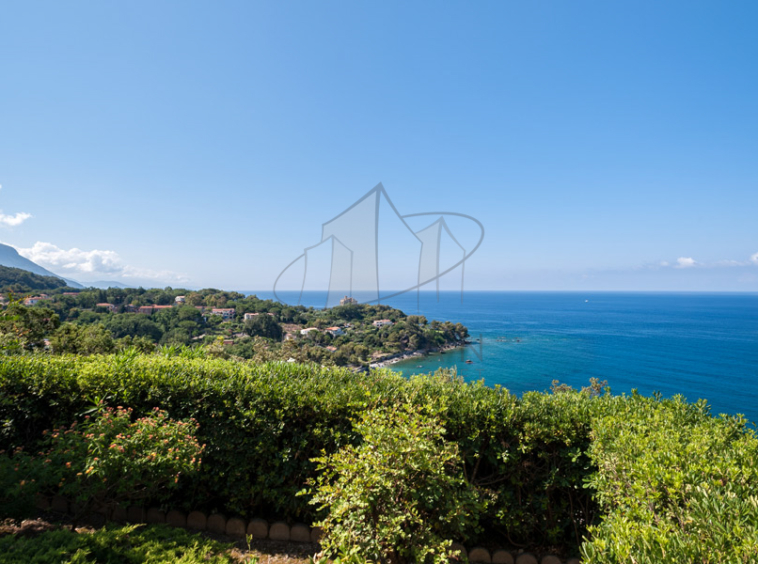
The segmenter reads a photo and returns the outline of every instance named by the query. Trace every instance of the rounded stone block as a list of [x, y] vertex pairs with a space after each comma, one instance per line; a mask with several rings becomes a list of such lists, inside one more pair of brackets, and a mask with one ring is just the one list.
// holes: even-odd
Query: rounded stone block
[[145, 513], [143, 508], [138, 506], [130, 506], [127, 510], [127, 522], [132, 523], [144, 523], [145, 519]]
[[516, 559], [516, 564], [538, 564], [538, 560], [533, 554], [529, 553], [521, 553]]
[[224, 534], [226, 531], [226, 517], [222, 514], [213, 514], [208, 517], [207, 524], [207, 530], [214, 533], [220, 534]]
[[170, 510], [166, 515], [166, 523], [172, 527], [185, 528], [187, 527], [187, 519], [186, 515], [182, 512], [177, 510]]
[[269, 532], [269, 537], [273, 540], [286, 541], [290, 541], [290, 527], [286, 523], [282, 522], [276, 522], [271, 525]]
[[320, 542], [320, 541], [323, 536], [323, 530], [319, 527], [313, 527], [310, 532], [310, 538], [311, 542], [316, 543]]
[[248, 523], [247, 530], [247, 534], [252, 536], [254, 540], [259, 540], [268, 538], [269, 530], [269, 525], [267, 521], [259, 518], [255, 518]]
[[455, 542], [451, 544], [451, 550], [459, 552], [462, 557], [467, 557], [468, 554], [466, 548], [460, 543]]
[[56, 512], [63, 513], [67, 513], [69, 509], [69, 505], [67, 500], [63, 497], [58, 495], [54, 495], [51, 501], [51, 509]]
[[310, 530], [308, 526], [304, 524], [300, 523], [296, 523], [291, 527], [290, 534], [290, 540], [294, 542], [310, 542]]
[[164, 512], [157, 508], [153, 507], [148, 509], [147, 513], [146, 518], [147, 523], [152, 524], [166, 524], [166, 516]]
[[226, 533], [228, 536], [239, 537], [244, 537], [246, 533], [246, 523], [242, 519], [236, 518], [230, 518], [226, 524]]
[[468, 555], [469, 562], [476, 562], [488, 564], [492, 563], [491, 556], [488, 550], [482, 547], [475, 547], [471, 549]]
[[126, 507], [120, 505], [116, 505], [113, 509], [111, 516], [111, 520], [115, 522], [122, 523], [127, 521], [127, 512]]
[[561, 559], [554, 555], [546, 555], [540, 560], [540, 564], [562, 564]]
[[197, 511], [193, 511], [188, 514], [187, 519], [187, 528], [195, 530], [207, 530], [207, 516], [203, 512]]
[[492, 564], [514, 564], [514, 560], [513, 555], [509, 552], [503, 549], [499, 549], [494, 551], [492, 555]]

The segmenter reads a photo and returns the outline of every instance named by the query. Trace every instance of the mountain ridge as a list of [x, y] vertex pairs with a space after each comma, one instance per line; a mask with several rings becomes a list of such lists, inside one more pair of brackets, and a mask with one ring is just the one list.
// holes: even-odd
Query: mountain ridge
[[16, 249], [12, 246], [0, 243], [0, 266], [4, 266], [12, 268], [18, 268], [42, 276], [53, 277], [65, 281], [69, 287], [76, 288], [83, 288], [84, 286], [79, 283], [56, 274], [42, 267], [30, 260], [20, 255]]

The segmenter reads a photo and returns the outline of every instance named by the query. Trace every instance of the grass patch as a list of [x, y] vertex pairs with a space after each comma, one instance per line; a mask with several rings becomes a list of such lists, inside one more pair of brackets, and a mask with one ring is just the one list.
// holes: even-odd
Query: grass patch
[[162, 564], [223, 564], [240, 562], [229, 554], [231, 546], [183, 530], [161, 526], [130, 525], [124, 526], [110, 525], [95, 531], [78, 531], [62, 528], [47, 531], [35, 536], [7, 535], [0, 537], [0, 560], [5, 564], [124, 564], [129, 563]]

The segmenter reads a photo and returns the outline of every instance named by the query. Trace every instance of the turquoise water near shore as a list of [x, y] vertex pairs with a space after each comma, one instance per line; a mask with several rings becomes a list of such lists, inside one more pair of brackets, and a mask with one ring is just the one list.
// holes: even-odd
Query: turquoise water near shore
[[[460, 292], [440, 292], [439, 302], [433, 292], [403, 294], [386, 302], [410, 314], [423, 314], [429, 319], [459, 321], [468, 327], [474, 344], [465, 348], [397, 363], [390, 368], [408, 374], [429, 372], [441, 367], [454, 368], [468, 380], [484, 379], [487, 385], [501, 385], [518, 394], [531, 390], [546, 391], [554, 378], [578, 388], [586, 385], [591, 377], [607, 380], [614, 393], [628, 393], [635, 388], [647, 396], [658, 390], [665, 396], [681, 394], [691, 401], [706, 397], [715, 413], [743, 413], [752, 421], [758, 422], [758, 294], [493, 292], [465, 292], [462, 301]], [[315, 293], [303, 296], [304, 305], [324, 305], [324, 298]], [[259, 297], [271, 297], [260, 291]]]

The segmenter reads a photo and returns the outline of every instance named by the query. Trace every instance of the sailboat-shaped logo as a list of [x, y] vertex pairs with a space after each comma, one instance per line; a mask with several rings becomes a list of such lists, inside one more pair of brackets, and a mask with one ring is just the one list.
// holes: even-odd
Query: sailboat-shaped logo
[[[327, 291], [325, 307], [337, 305], [347, 297], [362, 303], [376, 303], [415, 290], [434, 282], [438, 293], [440, 278], [460, 267], [462, 292], [464, 276], [464, 263], [481, 245], [484, 235], [484, 226], [473, 217], [455, 212], [426, 212], [401, 215], [380, 183], [342, 213], [322, 225], [321, 241], [315, 245], [308, 247], [280, 273], [274, 284], [274, 294], [281, 302], [276, 287], [284, 278], [301, 280], [298, 304], [307, 290]], [[445, 217], [472, 221], [479, 229], [478, 241], [468, 250], [461, 245], [446, 221]], [[423, 228], [414, 230], [409, 224], [409, 220], [418, 223], [420, 217], [429, 217]]]

